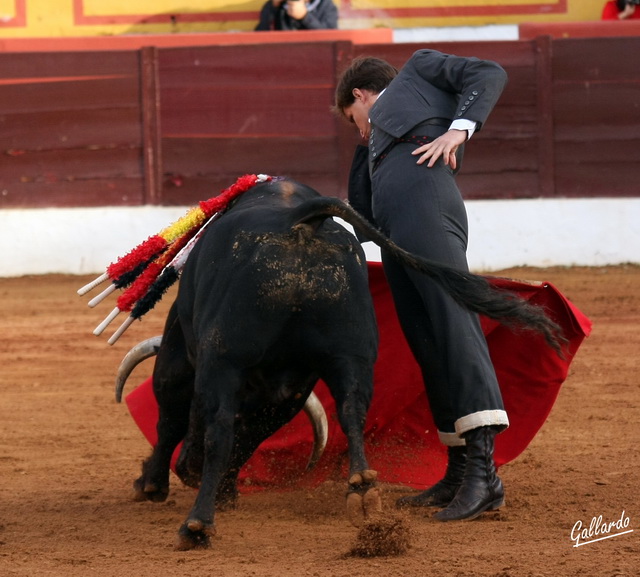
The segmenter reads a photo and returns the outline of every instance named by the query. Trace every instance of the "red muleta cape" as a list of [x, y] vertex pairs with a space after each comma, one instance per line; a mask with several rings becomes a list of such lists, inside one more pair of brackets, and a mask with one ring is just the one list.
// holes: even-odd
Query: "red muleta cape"
[[[374, 395], [365, 426], [365, 440], [370, 467], [379, 472], [379, 480], [424, 489], [440, 479], [446, 467], [446, 448], [440, 443], [431, 416], [420, 372], [401, 331], [388, 285], [380, 263], [369, 262], [369, 282], [379, 327], [380, 343], [374, 378]], [[591, 329], [591, 321], [550, 283], [533, 284], [497, 278], [490, 282], [514, 292], [533, 303], [545, 306], [549, 314], [563, 329], [569, 343], [565, 358], [561, 359], [545, 342], [543, 337], [530, 331], [516, 331], [483, 317], [482, 324], [500, 385], [506, 410], [510, 420], [510, 427], [496, 437], [495, 462], [500, 466], [514, 459], [524, 451], [548, 417], [576, 352]], [[329, 439], [323, 456], [314, 470], [306, 472], [305, 467], [313, 445], [313, 435], [306, 416], [301, 413], [261, 445], [240, 473], [240, 490], [314, 486], [329, 478], [344, 477], [347, 471], [346, 438], [339, 427], [333, 400], [325, 384], [320, 380], [314, 389], [325, 408], [329, 422]], [[138, 426], [152, 445], [156, 443], [157, 407], [150, 377], [126, 397], [128, 408]], [[174, 463], [180, 447], [174, 453]]]

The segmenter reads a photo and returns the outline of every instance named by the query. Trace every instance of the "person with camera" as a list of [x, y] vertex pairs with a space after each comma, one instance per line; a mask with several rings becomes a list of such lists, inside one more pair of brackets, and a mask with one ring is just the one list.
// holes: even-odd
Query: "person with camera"
[[332, 0], [267, 0], [261, 10], [259, 22], [254, 30], [258, 31], [279, 30], [301, 30], [338, 29], [338, 9]]
[[640, 19], [640, 10], [635, 10], [640, 4], [640, 0], [610, 0], [604, 5], [602, 15], [602, 20], [627, 20]]

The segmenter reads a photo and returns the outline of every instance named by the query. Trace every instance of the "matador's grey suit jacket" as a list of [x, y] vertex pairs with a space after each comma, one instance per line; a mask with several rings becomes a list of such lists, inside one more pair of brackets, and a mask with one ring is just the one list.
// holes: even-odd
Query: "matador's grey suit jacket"
[[373, 162], [395, 139], [407, 135], [425, 122], [434, 121], [439, 125], [440, 133], [444, 132], [455, 119], [463, 119], [476, 122], [476, 131], [480, 130], [497, 101], [507, 80], [506, 72], [495, 62], [449, 55], [433, 50], [426, 49], [415, 52], [399, 73], [380, 96], [370, 110], [372, 129], [368, 147], [358, 145], [355, 152], [349, 178], [348, 195], [349, 201], [353, 207], [375, 224], [372, 212], [370, 172]]
[[495, 62], [446, 54], [433, 50], [425, 49], [416, 51], [372, 107], [369, 114], [374, 136], [369, 142], [370, 156], [380, 154], [393, 140], [407, 134], [417, 126], [429, 120], [441, 119], [445, 125], [459, 118], [477, 122], [476, 131], [480, 129], [497, 101], [507, 80], [506, 72]]

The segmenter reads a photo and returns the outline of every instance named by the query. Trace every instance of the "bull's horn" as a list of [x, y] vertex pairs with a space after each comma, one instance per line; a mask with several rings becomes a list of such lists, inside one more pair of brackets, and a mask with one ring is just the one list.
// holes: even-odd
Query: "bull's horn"
[[116, 378], [115, 396], [118, 403], [120, 403], [122, 398], [122, 393], [127, 379], [131, 373], [138, 364], [146, 359], [156, 355], [163, 336], [156, 336], [139, 343], [131, 349], [123, 359], [119, 367]]
[[328, 423], [325, 410], [322, 404], [315, 394], [312, 391], [304, 405], [304, 410], [310, 421], [313, 429], [314, 437], [314, 444], [312, 453], [307, 465], [307, 470], [311, 470], [317, 463], [320, 459], [326, 446], [328, 438]]
[[[314, 437], [314, 443], [313, 450], [307, 465], [307, 470], [311, 470], [321, 458], [328, 440], [328, 423], [325, 410], [315, 393], [311, 392], [303, 407], [312, 426]], [[115, 396], [117, 403], [121, 402], [123, 390], [127, 379], [136, 366], [143, 361], [157, 354], [163, 336], [155, 336], [139, 343], [131, 349], [123, 359], [119, 367], [116, 378]]]

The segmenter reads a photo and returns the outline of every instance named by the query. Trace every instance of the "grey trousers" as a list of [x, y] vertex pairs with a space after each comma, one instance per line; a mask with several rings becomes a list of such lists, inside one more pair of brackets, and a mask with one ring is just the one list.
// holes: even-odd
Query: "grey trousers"
[[[467, 430], [490, 425], [502, 429], [509, 425], [496, 376], [478, 316], [462, 308], [429, 278], [415, 271], [407, 270], [383, 252], [382, 261], [403, 332], [421, 369], [432, 414], [442, 442], [450, 446], [464, 444], [462, 436]], [[373, 216], [379, 228], [397, 244], [408, 251], [463, 270], [468, 270], [466, 255], [468, 228], [466, 210], [452, 170], [440, 160], [431, 168], [416, 165], [417, 157], [410, 155], [416, 145], [401, 143], [393, 147], [371, 176]]]

